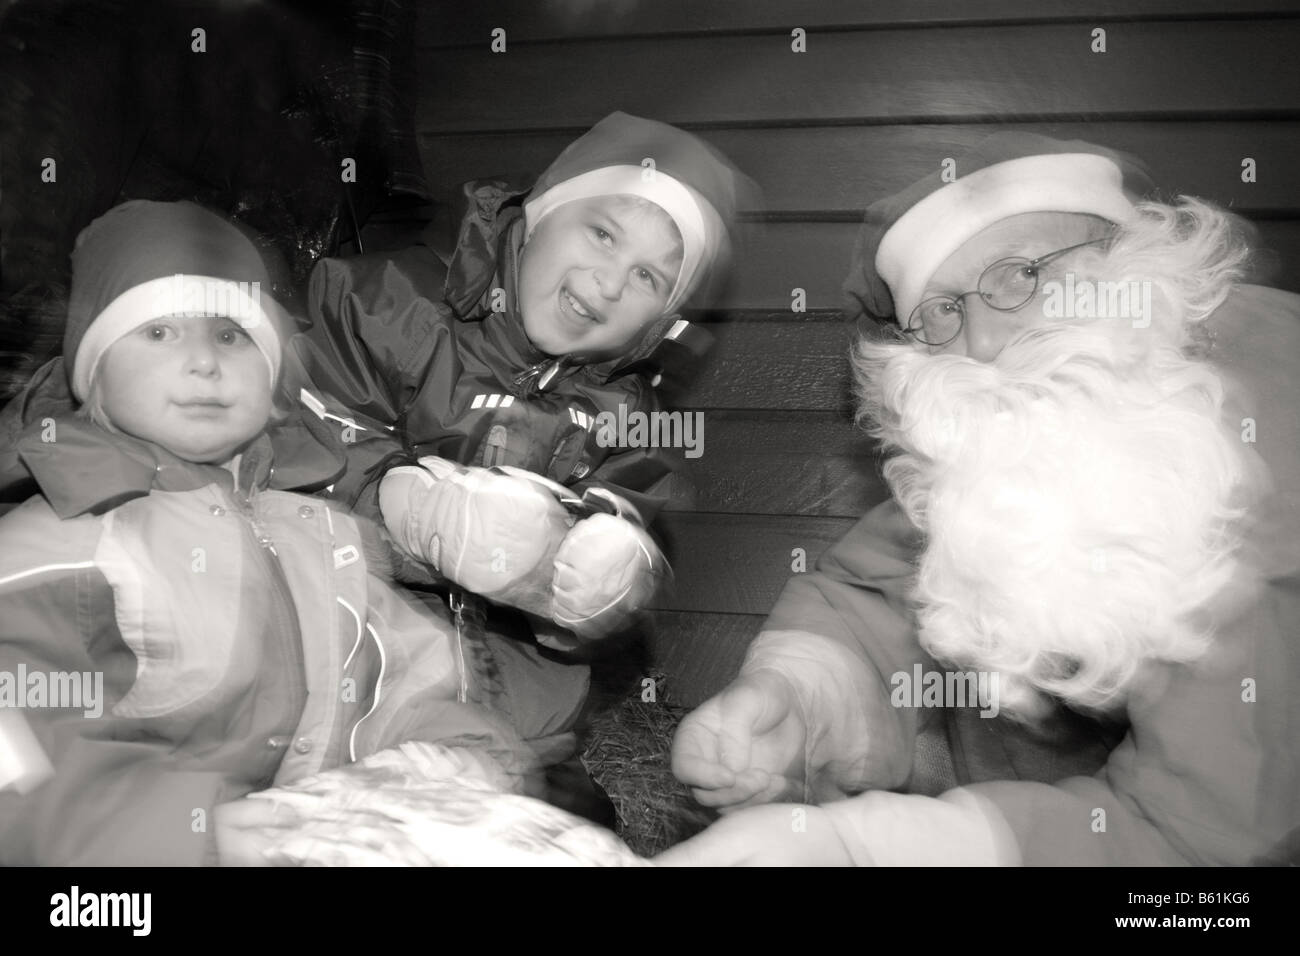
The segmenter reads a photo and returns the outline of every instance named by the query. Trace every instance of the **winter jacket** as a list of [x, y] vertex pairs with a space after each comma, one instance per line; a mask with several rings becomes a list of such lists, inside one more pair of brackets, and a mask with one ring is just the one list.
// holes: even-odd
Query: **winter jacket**
[[237, 459], [237, 471], [183, 462], [157, 446], [68, 417], [30, 431], [18, 445], [19, 457], [42, 492], [0, 519], [0, 673], [103, 673], [102, 714], [88, 716], [83, 707], [21, 709], [53, 767], [53, 775], [26, 795], [0, 788], [0, 864], [194, 864], [215, 862], [213, 807], [269, 786], [287, 784], [409, 739], [477, 747], [511, 766], [519, 745], [505, 724], [474, 703], [474, 667], [464, 658], [454, 629], [383, 580], [380, 537], [336, 505], [286, 489], [318, 487], [340, 473], [342, 460], [315, 423], [287, 422], [261, 437]]
[[661, 408], [654, 389], [661, 371], [682, 376], [686, 360], [703, 352], [709, 337], [674, 313], [660, 317], [621, 356], [610, 359], [544, 356], [527, 340], [520, 314], [517, 286], [521, 251], [526, 237], [525, 202], [596, 170], [629, 166], [648, 176], [666, 175], [694, 190], [712, 210], [699, 291], [717, 283], [729, 254], [729, 228], [738, 207], [755, 201], [756, 186], [700, 138], [667, 125], [616, 111], [568, 146], [532, 185], [500, 179], [465, 184], [466, 206], [452, 252], [443, 260], [421, 245], [398, 253], [322, 260], [312, 274], [307, 300], [313, 327], [296, 345], [309, 385], [333, 395], [345, 408], [326, 410], [337, 418], [363, 417], [349, 437], [349, 469], [335, 491], [369, 517], [376, 517], [375, 487], [387, 454], [405, 451], [409, 460], [428, 454], [468, 465], [510, 465], [546, 476], [581, 493], [589, 486], [602, 486], [634, 504], [647, 524], [664, 502], [661, 483], [670, 473], [670, 459], [661, 449], [602, 447], [596, 423], [600, 413], [652, 414]]
[[[306, 387], [318, 397], [326, 420], [334, 420], [348, 450], [348, 470], [331, 492], [369, 517], [378, 518], [377, 481], [396, 460], [432, 455], [472, 466], [510, 465], [538, 473], [581, 492], [592, 485], [606, 488], [635, 504], [643, 519], [649, 522], [664, 502], [663, 485], [672, 470], [670, 452], [657, 448], [602, 447], [595, 428], [600, 413], [654, 413], [662, 408], [653, 386], [654, 356], [665, 339], [698, 348], [704, 334], [674, 316], [655, 324], [633, 355], [592, 365], [549, 358], [530, 344], [515, 306], [517, 267], [524, 225], [517, 198], [498, 185], [483, 185], [461, 232], [477, 236], [481, 227], [500, 234], [495, 257], [477, 260], [483, 249], [463, 240], [448, 270], [430, 248], [419, 245], [394, 253], [376, 253], [349, 259], [322, 259], [312, 273], [307, 298], [313, 328], [291, 341]], [[492, 222], [473, 221], [486, 214]]]
[[774, 669], [793, 681], [810, 728], [806, 778], [809, 797], [824, 802], [843, 840], [857, 862], [906, 865], [930, 862], [1057, 864], [1238, 864], [1295, 862], [1300, 848], [1300, 708], [1294, 701], [1300, 674], [1300, 411], [1294, 363], [1300, 354], [1300, 296], [1247, 285], [1208, 320], [1216, 340], [1210, 357], [1230, 383], [1225, 416], [1235, 431], [1252, 422], [1259, 431], [1253, 448], [1267, 464], [1274, 484], [1272, 495], [1257, 507], [1245, 547], [1251, 567], [1264, 567], [1261, 578], [1217, 606], [1212, 652], [1195, 665], [1151, 664], [1128, 698], [1122, 739], [1097, 771], [1042, 781], [998, 779], [960, 756], [989, 749], [979, 737], [994, 721], [958, 721], [944, 711], [957, 760], [957, 786], [938, 799], [889, 791], [907, 790], [920, 763], [918, 728], [936, 712], [890, 705], [891, 674], [938, 669], [920, 647], [906, 597], [922, 539], [892, 499], [872, 510], [820, 559], [815, 572], [792, 577], [747, 657], [744, 672]]

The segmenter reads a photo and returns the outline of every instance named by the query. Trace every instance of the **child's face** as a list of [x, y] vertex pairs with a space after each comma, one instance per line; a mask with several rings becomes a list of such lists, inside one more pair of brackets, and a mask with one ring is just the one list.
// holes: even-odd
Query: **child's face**
[[529, 339], [541, 351], [555, 356], [573, 353], [616, 354], [630, 346], [653, 321], [662, 316], [682, 263], [681, 240], [672, 219], [655, 205], [624, 196], [601, 196], [563, 204], [541, 220], [523, 250], [519, 280], [522, 320]]
[[115, 342], [105, 353], [95, 378], [100, 404], [107, 419], [123, 432], [159, 445], [178, 457], [193, 462], [223, 464], [266, 427], [273, 406], [267, 361], [239, 323], [226, 317], [168, 317], [148, 321]]

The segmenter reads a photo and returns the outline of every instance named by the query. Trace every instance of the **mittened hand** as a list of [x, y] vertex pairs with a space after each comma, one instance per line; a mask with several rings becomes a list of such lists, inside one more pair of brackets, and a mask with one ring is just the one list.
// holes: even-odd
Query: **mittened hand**
[[[466, 467], [437, 457], [424, 457], [417, 466], [399, 466], [386, 473], [379, 487], [380, 508], [391, 536], [401, 549], [438, 570], [445, 578], [494, 602], [510, 605], [549, 620], [573, 632], [579, 640], [595, 640], [621, 629], [649, 600], [668, 571], [668, 564], [627, 503], [602, 489], [590, 489], [580, 503], [568, 489], [537, 475], [515, 469]], [[577, 522], [560, 500], [594, 513]]]
[[434, 566], [443, 576], [470, 591], [495, 601], [550, 617], [550, 583], [556, 552], [573, 521], [548, 485], [519, 473], [459, 465], [441, 458], [424, 457], [417, 466], [401, 466], [386, 473], [379, 486], [380, 508], [395, 543], [413, 556]]
[[668, 571], [666, 560], [648, 534], [634, 521], [613, 514], [597, 513], [580, 521], [567, 533], [555, 555], [555, 573], [553, 587], [553, 620], [585, 640], [594, 640], [621, 629], [651, 598]]

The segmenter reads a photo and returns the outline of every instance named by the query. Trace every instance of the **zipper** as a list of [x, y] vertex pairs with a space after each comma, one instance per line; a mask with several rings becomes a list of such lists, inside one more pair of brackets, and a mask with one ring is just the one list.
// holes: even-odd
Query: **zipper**
[[529, 393], [533, 382], [547, 366], [558, 361], [554, 359], [546, 358], [530, 367], [513, 379], [514, 387], [522, 390], [525, 395]]
[[[232, 496], [237, 510], [246, 520], [247, 533], [251, 535], [260, 562], [268, 573], [263, 577], [271, 584], [272, 596], [269, 622], [274, 634], [288, 634], [290, 639], [281, 642], [290, 666], [300, 678], [301, 693], [291, 702], [296, 732], [306, 705], [307, 691], [305, 656], [302, 646], [302, 636], [292, 592], [271, 538], [255, 514], [251, 499], [238, 492]], [[287, 748], [281, 756], [281, 764], [289, 752]]]

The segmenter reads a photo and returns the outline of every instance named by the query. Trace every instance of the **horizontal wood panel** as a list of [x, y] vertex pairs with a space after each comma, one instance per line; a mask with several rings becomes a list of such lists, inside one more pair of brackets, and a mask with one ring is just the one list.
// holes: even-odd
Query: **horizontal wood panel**
[[761, 628], [765, 616], [708, 613], [659, 611], [653, 614], [653, 629], [648, 640], [654, 667], [668, 675], [663, 690], [669, 702], [688, 707], [697, 706], [724, 688], [738, 673], [748, 647]]
[[710, 409], [850, 410], [853, 406], [848, 359], [854, 332], [852, 324], [839, 320], [829, 321], [799, 320], [792, 315], [790, 321], [701, 322], [716, 340], [700, 369], [685, 389], [667, 392], [665, 398], [673, 406]]
[[487, 44], [493, 28], [505, 28], [510, 43], [583, 37], [720, 32], [832, 28], [1032, 20], [1036, 21], [1203, 16], [1246, 16], [1295, 12], [1294, 0], [1247, 0], [1236, 4], [1223, 0], [868, 0], [602, 0], [594, 3], [577, 0], [491, 0], [470, 5], [422, 4], [419, 10], [416, 44], [431, 47], [462, 44]]
[[1300, 19], [1254, 21], [1130, 23], [1109, 28], [1106, 54], [1092, 53], [1088, 24], [845, 32], [818, 36], [806, 54], [792, 53], [786, 35], [685, 38], [666, 46], [654, 38], [524, 46], [496, 55], [485, 46], [442, 50], [421, 58], [415, 129], [422, 132], [480, 131], [588, 126], [616, 108], [678, 124], [814, 125], [831, 122], [1021, 119], [1126, 118], [1196, 116], [1228, 119], [1248, 113], [1297, 116], [1296, 89], [1300, 87]]
[[[850, 267], [854, 241], [859, 227], [857, 222], [805, 221], [741, 222], [736, 229], [737, 249], [730, 278], [711, 304], [715, 309], [780, 313], [791, 316], [792, 290], [798, 288], [805, 290], [807, 310], [834, 310], [842, 307], [840, 289]], [[1261, 245], [1272, 250], [1276, 271], [1264, 284], [1300, 292], [1300, 218], [1258, 219]], [[402, 248], [419, 239], [423, 220], [398, 220], [368, 223], [363, 233], [368, 251]]]
[[703, 411], [703, 440], [700, 457], [682, 459], [671, 483], [671, 498], [665, 511], [697, 511], [736, 514], [802, 515], [857, 517], [885, 498], [888, 492], [880, 476], [872, 440], [845, 417], [768, 411], [748, 413]]
[[[854, 240], [859, 227], [856, 223], [811, 222], [773, 222], [765, 223], [742, 223], [737, 229], [742, 252], [735, 257], [731, 280], [719, 299], [718, 306], [731, 309], [790, 310], [792, 288], [805, 289], [808, 309], [840, 308], [842, 304], [840, 289], [849, 269]], [[1267, 284], [1300, 292], [1300, 219], [1258, 221], [1261, 244], [1275, 252], [1279, 269]]]
[[720, 612], [738, 614], [767, 614], [792, 571], [795, 549], [803, 549], [809, 570], [819, 555], [844, 534], [857, 518], [820, 518], [699, 514], [664, 514], [657, 523], [674, 570], [674, 587], [654, 607], [664, 610]]
[[[1292, 172], [1300, 168], [1300, 122], [1147, 122], [774, 128], [697, 130], [762, 187], [761, 203], [743, 212], [857, 211], [938, 169], [945, 158], [960, 156], [994, 130], [1028, 131], [1067, 140], [1082, 140], [1129, 152], [1146, 161], [1160, 190], [1169, 195], [1184, 193], [1203, 197], [1248, 213], [1252, 210], [1300, 210], [1300, 180]], [[569, 130], [530, 133], [425, 135], [418, 140], [427, 181], [437, 197], [449, 201], [459, 196], [459, 184], [474, 179], [513, 174], [539, 174], [580, 132]], [[1241, 182], [1241, 162], [1246, 156], [1256, 160], [1257, 181]]]

